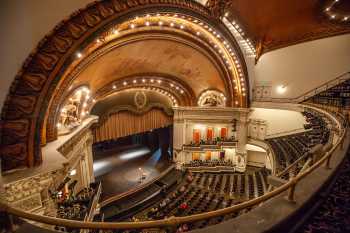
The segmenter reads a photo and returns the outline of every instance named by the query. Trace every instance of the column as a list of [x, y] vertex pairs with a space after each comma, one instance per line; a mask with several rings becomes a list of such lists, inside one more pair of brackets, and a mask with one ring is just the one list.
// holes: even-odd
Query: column
[[87, 174], [89, 178], [89, 183], [91, 183], [95, 181], [95, 178], [93, 168], [93, 155], [92, 151], [93, 137], [92, 133], [90, 131], [90, 135], [89, 138], [86, 143], [86, 149], [87, 161], [86, 159], [87, 165]]
[[239, 120], [237, 123], [237, 138], [238, 142], [237, 149], [237, 153], [244, 153], [246, 152], [246, 148], [248, 133], [248, 120], [247, 113], [241, 113], [239, 119]]
[[239, 121], [237, 123], [237, 138], [238, 142], [236, 155], [236, 170], [240, 172], [244, 172], [246, 168], [247, 158], [246, 146], [248, 137], [248, 112], [241, 112], [239, 117]]
[[182, 110], [174, 109], [173, 131], [173, 150], [176, 154], [176, 159], [174, 155], [173, 159], [176, 164], [177, 164], [177, 168], [180, 168], [182, 163], [186, 162], [186, 153], [183, 152], [182, 149], [186, 139], [186, 122], [184, 122], [183, 116], [183, 112]]

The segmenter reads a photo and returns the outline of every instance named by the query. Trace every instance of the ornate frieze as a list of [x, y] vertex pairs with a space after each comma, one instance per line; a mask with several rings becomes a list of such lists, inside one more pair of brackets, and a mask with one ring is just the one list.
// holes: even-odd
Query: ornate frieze
[[7, 202], [15, 207], [22, 209], [26, 211], [36, 211], [43, 208], [46, 208], [50, 200], [49, 194], [48, 190], [53, 189], [57, 186], [64, 176], [65, 176], [66, 172], [64, 169], [44, 173], [23, 179], [13, 182], [4, 185], [4, 197]]

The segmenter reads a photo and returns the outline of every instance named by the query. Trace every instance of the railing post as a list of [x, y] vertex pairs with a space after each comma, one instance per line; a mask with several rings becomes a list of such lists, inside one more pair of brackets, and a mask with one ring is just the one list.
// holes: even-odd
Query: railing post
[[341, 150], [343, 150], [344, 146], [344, 144], [345, 134], [344, 136], [341, 140], [340, 145]]
[[291, 185], [289, 189], [288, 190], [288, 194], [287, 199], [289, 202], [293, 202], [293, 203], [297, 202], [295, 200], [295, 192], [296, 182], [294, 178], [291, 182]]
[[176, 217], [173, 216], [169, 217], [167, 220], [166, 218], [167, 222], [166, 232], [176, 232], [177, 227], [178, 223], [178, 219], [177, 221]]
[[[331, 169], [330, 165], [331, 155], [332, 154], [328, 155], [328, 159], [327, 157], [325, 168], [327, 169]], [[328, 153], [328, 152], [327, 151], [327, 153]]]
[[13, 220], [13, 219], [12, 215], [10, 215], [5, 211], [0, 209], [0, 224], [3, 229], [0, 228], [0, 231], [4, 230], [4, 232], [8, 232], [11, 233], [15, 231]]

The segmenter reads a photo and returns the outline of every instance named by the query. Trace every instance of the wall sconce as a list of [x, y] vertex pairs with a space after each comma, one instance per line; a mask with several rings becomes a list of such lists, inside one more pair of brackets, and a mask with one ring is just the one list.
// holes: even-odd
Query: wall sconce
[[76, 169], [72, 169], [74, 170], [71, 170], [69, 174], [71, 175], [69, 176], [73, 176], [76, 175]]
[[287, 90], [287, 86], [285, 85], [279, 85], [277, 88], [277, 92], [280, 94], [284, 94]]

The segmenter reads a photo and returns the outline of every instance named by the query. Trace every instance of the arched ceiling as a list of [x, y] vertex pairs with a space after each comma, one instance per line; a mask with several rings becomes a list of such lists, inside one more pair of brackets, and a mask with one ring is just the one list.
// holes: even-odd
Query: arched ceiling
[[[76, 12], [68, 19], [63, 21], [39, 43], [38, 47], [29, 57], [13, 82], [2, 112], [1, 140], [3, 145], [2, 150], [2, 166], [5, 171], [26, 165], [30, 167], [42, 163], [41, 146], [57, 138], [57, 120], [66, 97], [69, 93], [80, 85], [88, 86], [92, 91], [86, 99], [90, 101], [99, 90], [114, 81], [142, 73], [160, 73], [169, 78], [173, 77], [178, 83], [172, 94], [178, 101], [172, 100], [174, 105], [185, 103], [194, 104], [186, 98], [181, 99], [179, 95], [198, 95], [207, 89], [219, 90], [225, 98], [228, 107], [249, 107], [249, 87], [246, 64], [237, 43], [222, 22], [212, 17], [209, 10], [192, 1], [182, 0], [126, 1], [105, 0], [95, 2]], [[130, 41], [133, 35], [143, 35], [143, 41]], [[149, 35], [158, 35], [161, 30], [162, 38], [153, 38]], [[166, 88], [149, 86], [164, 92]], [[124, 81], [125, 88], [133, 88]], [[84, 102], [83, 106], [91, 103]]]
[[168, 75], [176, 77], [184, 82], [193, 89], [196, 96], [205, 89], [215, 88], [224, 93], [226, 92], [225, 84], [222, 78], [222, 74], [218, 65], [209, 56], [199, 49], [191, 46], [182, 42], [164, 38], [148, 39], [145, 35], [139, 40], [121, 45], [95, 60], [86, 67], [74, 80], [73, 85], [75, 86], [88, 83], [92, 92], [95, 92], [107, 84], [118, 79], [130, 76], [134, 76], [139, 74], [156, 73]]

